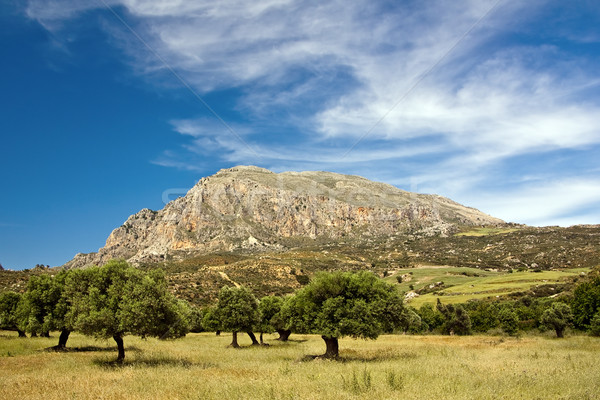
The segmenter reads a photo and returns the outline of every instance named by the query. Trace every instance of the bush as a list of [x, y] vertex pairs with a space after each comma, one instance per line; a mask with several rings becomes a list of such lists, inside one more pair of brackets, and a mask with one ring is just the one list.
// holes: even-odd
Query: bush
[[444, 323], [442, 326], [442, 331], [444, 334], [469, 335], [471, 334], [471, 321], [469, 315], [461, 305], [451, 305], [453, 304], [443, 305], [438, 298], [437, 303], [437, 308], [444, 317]]
[[499, 312], [498, 317], [500, 324], [500, 326], [505, 333], [511, 336], [515, 336], [519, 329], [519, 320], [516, 313], [512, 310], [508, 308], [504, 308]]
[[599, 312], [594, 315], [594, 316], [591, 321], [590, 328], [590, 333], [594, 336], [600, 336], [600, 312]]

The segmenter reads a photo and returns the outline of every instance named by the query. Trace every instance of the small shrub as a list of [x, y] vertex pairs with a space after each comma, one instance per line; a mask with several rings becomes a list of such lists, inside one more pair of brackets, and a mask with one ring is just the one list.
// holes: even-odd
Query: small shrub
[[402, 389], [404, 385], [403, 380], [401, 376], [396, 375], [395, 371], [388, 371], [386, 375], [386, 381], [391, 390], [400, 390]]
[[519, 321], [518, 317], [514, 311], [507, 308], [503, 308], [499, 313], [498, 318], [500, 322], [500, 326], [505, 333], [511, 336], [515, 336], [519, 329]]

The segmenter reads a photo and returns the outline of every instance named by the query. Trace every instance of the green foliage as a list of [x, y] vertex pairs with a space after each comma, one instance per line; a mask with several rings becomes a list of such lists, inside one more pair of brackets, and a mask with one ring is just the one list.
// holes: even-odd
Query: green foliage
[[503, 307], [498, 314], [498, 318], [500, 326], [505, 333], [511, 336], [515, 336], [519, 329], [519, 320], [517, 314], [513, 310], [508, 307]]
[[67, 323], [79, 332], [99, 338], [108, 338], [130, 334], [144, 337], [149, 336], [162, 338], [181, 337], [188, 331], [185, 322], [185, 308], [167, 291], [167, 284], [162, 272], [158, 270], [145, 273], [120, 260], [113, 260], [102, 266], [73, 271], [66, 279], [65, 292], [72, 304], [66, 315]]
[[444, 322], [442, 326], [442, 331], [444, 334], [471, 335], [471, 321], [467, 312], [462, 305], [451, 305], [453, 304], [443, 305], [438, 298], [436, 307], [444, 317]]
[[551, 307], [544, 311], [542, 315], [541, 322], [543, 325], [550, 329], [554, 329], [556, 333], [557, 337], [562, 338], [564, 335], [564, 331], [570, 324], [573, 318], [572, 314], [571, 309], [567, 304], [559, 302], [554, 302]]
[[590, 328], [590, 324], [593, 317], [600, 309], [600, 277], [595, 277], [594, 279], [581, 283], [574, 291], [573, 296], [573, 300], [571, 304], [574, 319], [573, 320], [575, 327], [582, 329], [586, 329]]
[[281, 319], [280, 312], [284, 302], [283, 298], [276, 296], [266, 296], [261, 298], [259, 304], [259, 309], [260, 321], [256, 328], [256, 330], [262, 333], [272, 333], [277, 329], [282, 327], [280, 321]]
[[0, 329], [8, 329], [12, 330], [17, 328], [18, 319], [17, 314], [17, 310], [22, 299], [22, 295], [18, 293], [10, 291], [0, 293]]
[[57, 330], [70, 329], [65, 320], [65, 316], [69, 307], [68, 300], [64, 294], [65, 282], [69, 273], [68, 271], [63, 271], [55, 276], [45, 275], [32, 276], [28, 281], [26, 292], [23, 296], [23, 300], [19, 308], [19, 325], [22, 330], [33, 334], [37, 334]]
[[223, 287], [220, 292], [218, 302], [216, 308], [216, 315], [220, 323], [223, 330], [233, 332], [239, 332], [252, 331], [259, 321], [258, 302], [256, 298], [248, 288], [242, 287]]
[[202, 321], [202, 326], [205, 331], [210, 331], [215, 332], [223, 330], [222, 324], [218, 317], [217, 308], [215, 307], [211, 307], [204, 309]]
[[184, 300], [180, 300], [181, 307], [185, 309], [186, 319], [187, 324], [190, 332], [199, 333], [204, 331], [203, 324], [203, 319], [204, 315], [201, 309], [195, 306], [191, 305]]
[[427, 326], [423, 324], [421, 318], [417, 312], [412, 308], [405, 307], [402, 313], [402, 317], [399, 323], [400, 329], [405, 333], [418, 333], [427, 328]]
[[594, 315], [594, 316], [591, 321], [590, 326], [590, 333], [594, 336], [600, 336], [600, 312], [599, 312]]
[[393, 331], [401, 323], [403, 310], [402, 299], [393, 286], [381, 280], [371, 273], [363, 271], [357, 273], [345, 272], [323, 273], [317, 274], [308, 286], [301, 289], [285, 303], [283, 313], [288, 320], [289, 328], [299, 333], [318, 333], [329, 338], [339, 338], [345, 336], [350, 336], [355, 338], [376, 339], [380, 333]]
[[492, 303], [484, 301], [480, 301], [475, 303], [471, 306], [476, 308], [469, 308], [469, 314], [471, 321], [473, 331], [483, 333], [498, 327], [500, 325], [499, 316], [499, 307], [497, 303]]
[[425, 303], [418, 311], [418, 313], [421, 319], [423, 330], [428, 330], [430, 333], [442, 326], [444, 322], [444, 318], [442, 314], [429, 303]]

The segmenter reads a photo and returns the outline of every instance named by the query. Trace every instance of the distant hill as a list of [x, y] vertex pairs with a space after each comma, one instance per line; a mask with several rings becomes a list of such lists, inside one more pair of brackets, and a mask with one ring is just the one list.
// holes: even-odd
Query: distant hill
[[411, 193], [383, 183], [374, 182], [358, 176], [343, 175], [329, 172], [292, 172], [274, 173], [266, 169], [250, 166], [240, 166], [220, 171], [212, 176], [201, 179], [185, 196], [172, 201], [159, 211], [144, 209], [128, 218], [123, 225], [115, 229], [108, 238], [105, 246], [96, 253], [79, 254], [63, 267], [75, 268], [93, 264], [101, 264], [113, 258], [123, 258], [135, 263], [158, 263], [189, 258], [217, 252], [236, 252], [249, 253], [277, 251], [343, 242], [360, 244], [377, 239], [411, 235], [421, 237], [446, 236], [468, 227], [492, 227], [505, 225], [503, 221], [440, 196]]

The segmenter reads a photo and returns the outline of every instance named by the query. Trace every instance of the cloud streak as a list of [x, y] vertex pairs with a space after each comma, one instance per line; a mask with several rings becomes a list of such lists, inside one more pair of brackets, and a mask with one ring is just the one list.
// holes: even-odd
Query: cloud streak
[[[201, 95], [224, 90], [235, 92], [235, 111], [239, 120], [228, 121], [243, 140], [238, 140], [217, 121], [200, 115], [171, 122], [174, 131], [189, 138], [185, 146], [166, 150], [154, 160], [155, 164], [198, 171], [210, 157], [234, 164], [260, 164], [273, 169], [327, 169], [360, 174], [406, 187], [411, 185], [463, 199], [513, 221], [542, 224], [568, 220], [575, 209], [600, 201], [591, 194], [598, 181], [580, 177], [580, 170], [557, 171], [552, 184], [539, 180], [506, 191], [516, 175], [532, 175], [528, 163], [510, 176], [502, 173], [514, 159], [566, 150], [584, 153], [600, 143], [600, 100], [595, 93], [599, 83], [597, 58], [570, 50], [563, 42], [590, 43], [589, 36], [557, 28], [561, 38], [520, 40], [534, 36], [541, 17], [552, 26], [560, 23], [541, 12], [549, 8], [544, 0], [521, 5], [502, 1], [486, 19], [480, 20], [497, 1], [415, 2], [331, 1], [325, 2], [274, 0], [255, 3], [236, 0], [217, 2], [166, 0], [106, 0], [173, 69]], [[79, 1], [29, 1], [26, 14], [57, 34], [68, 27], [69, 21], [88, 12], [100, 12], [99, 3]], [[169, 80], [165, 66], [111, 21], [104, 28], [128, 56], [133, 69], [160, 86]], [[492, 180], [504, 183], [505, 189], [492, 189], [479, 199], [469, 195]], [[544, 198], [554, 198], [548, 193], [562, 186], [573, 194], [555, 199], [552, 205], [535, 206]], [[495, 203], [489, 199], [501, 192], [510, 194], [510, 199]], [[350, 153], [346, 152], [367, 132], [371, 132]], [[536, 212], [519, 212], [519, 204]]]

